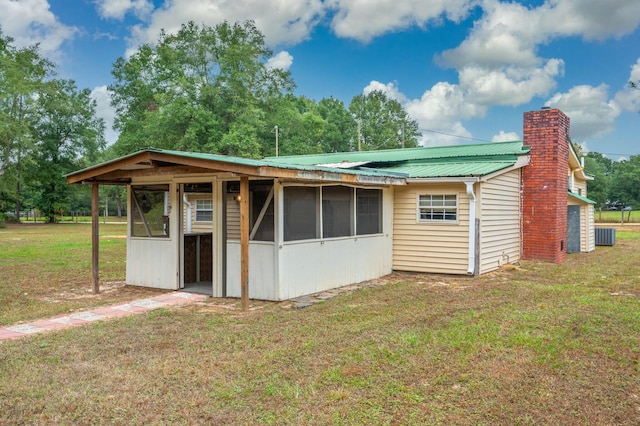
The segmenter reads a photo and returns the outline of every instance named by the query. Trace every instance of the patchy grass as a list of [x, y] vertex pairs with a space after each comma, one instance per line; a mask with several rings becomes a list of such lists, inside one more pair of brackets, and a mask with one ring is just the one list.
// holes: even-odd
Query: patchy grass
[[126, 263], [126, 224], [100, 224], [100, 276], [102, 293], [97, 296], [91, 295], [91, 224], [24, 224], [8, 226], [0, 231], [0, 321], [0, 325], [12, 324], [21, 321], [52, 316], [83, 308], [88, 308], [124, 300], [129, 300], [137, 294], [148, 294], [156, 291], [124, 287]]
[[564, 265], [532, 262], [476, 278], [394, 273], [385, 279], [388, 284], [345, 294], [302, 310], [293, 310], [288, 303], [255, 303], [248, 314], [219, 306], [219, 301], [178, 309], [166, 310], [0, 343], [0, 424], [331, 424], [336, 425], [421, 424], [638, 424], [640, 420], [640, 234], [620, 233], [615, 247], [598, 247], [595, 253], [570, 256]]

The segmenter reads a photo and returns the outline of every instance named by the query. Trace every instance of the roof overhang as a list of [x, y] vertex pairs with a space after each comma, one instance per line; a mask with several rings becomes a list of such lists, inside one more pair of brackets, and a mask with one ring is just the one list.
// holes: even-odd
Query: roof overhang
[[596, 202], [588, 198], [574, 193], [569, 191], [568, 193], [569, 197], [576, 199], [581, 202], [587, 204], [597, 204]]
[[264, 161], [214, 155], [202, 155], [149, 149], [66, 175], [67, 183], [72, 184], [82, 183], [89, 184], [127, 185], [137, 178], [148, 177], [186, 175], [191, 174], [230, 173], [241, 176], [297, 179], [301, 180], [338, 182], [367, 185], [405, 185], [404, 178], [396, 175], [344, 169], [337, 169], [319, 166], [306, 166], [270, 163]]

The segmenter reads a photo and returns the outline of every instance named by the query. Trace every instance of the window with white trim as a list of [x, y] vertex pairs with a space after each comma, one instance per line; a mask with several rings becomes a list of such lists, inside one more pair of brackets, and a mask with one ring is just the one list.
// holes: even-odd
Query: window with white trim
[[211, 199], [197, 199], [196, 202], [196, 219], [195, 217], [196, 222], [212, 222], [213, 218], [213, 204]]
[[458, 202], [457, 195], [453, 194], [426, 194], [418, 196], [418, 221], [423, 222], [431, 222], [435, 221], [442, 222], [453, 222], [457, 221], [458, 215]]

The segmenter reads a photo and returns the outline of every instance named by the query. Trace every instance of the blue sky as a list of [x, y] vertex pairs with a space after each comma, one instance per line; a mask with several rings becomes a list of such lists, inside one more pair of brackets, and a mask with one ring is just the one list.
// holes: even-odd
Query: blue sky
[[[60, 77], [75, 79], [79, 87], [92, 89], [101, 116], [110, 124], [114, 118], [106, 87], [112, 82], [111, 69], [116, 58], [133, 53], [140, 44], [156, 42], [160, 28], [172, 33], [189, 20], [213, 26], [225, 19], [231, 21], [254, 20], [274, 53], [271, 65], [290, 70], [297, 85], [297, 94], [317, 100], [332, 95], [348, 104], [354, 95], [380, 89], [403, 104], [422, 129], [424, 146], [447, 144], [521, 139], [523, 113], [546, 105], [562, 109], [571, 119], [572, 140], [581, 144], [585, 150], [604, 153], [615, 159], [640, 154], [640, 91], [629, 89], [628, 80], [640, 80], [640, 0], [535, 0], [512, 2], [493, 0], [152, 0], [0, 0], [0, 27], [21, 46], [40, 42], [41, 52], [57, 63]], [[110, 129], [106, 137], [112, 143], [118, 135]]]

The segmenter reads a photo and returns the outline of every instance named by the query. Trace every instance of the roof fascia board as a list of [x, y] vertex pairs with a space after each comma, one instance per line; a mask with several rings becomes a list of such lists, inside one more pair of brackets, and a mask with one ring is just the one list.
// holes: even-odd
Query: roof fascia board
[[475, 176], [467, 176], [465, 177], [446, 177], [424, 178], [407, 178], [406, 180], [408, 184], [413, 183], [465, 183], [479, 182], [481, 177]]
[[97, 176], [107, 174], [128, 166], [142, 162], [151, 162], [150, 151], [141, 151], [130, 155], [107, 162], [100, 165], [94, 166], [72, 173], [66, 175], [67, 182], [68, 184], [88, 182]]

